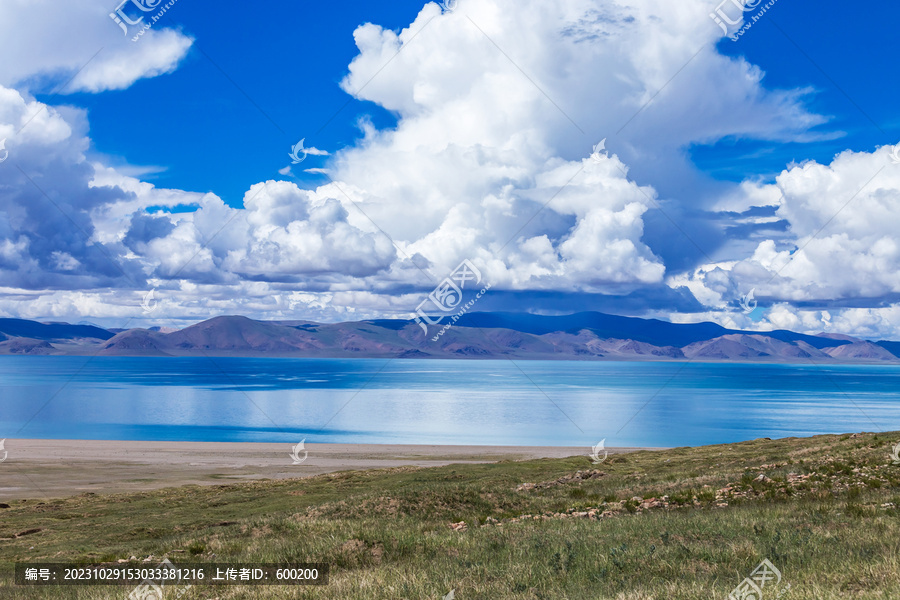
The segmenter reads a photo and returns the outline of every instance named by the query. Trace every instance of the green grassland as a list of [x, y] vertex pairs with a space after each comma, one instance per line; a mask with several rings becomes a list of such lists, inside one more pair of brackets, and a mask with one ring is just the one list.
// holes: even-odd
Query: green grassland
[[136, 494], [86, 495], [51, 501], [19, 500], [0, 510], [0, 598], [127, 598], [129, 587], [24, 588], [12, 585], [11, 568], [16, 561], [114, 561], [134, 557], [154, 565], [165, 556], [180, 566], [195, 562], [325, 562], [332, 566], [328, 585], [312, 587], [193, 586], [182, 599], [289, 598], [351, 600], [377, 598], [440, 599], [454, 589], [455, 599], [592, 599], [639, 600], [724, 599], [765, 558], [782, 572], [782, 581], [763, 590], [766, 600], [899, 599], [900, 591], [900, 469], [888, 455], [900, 432], [784, 439], [613, 455], [597, 466], [588, 457], [346, 472], [299, 479], [207, 486], [189, 486]]

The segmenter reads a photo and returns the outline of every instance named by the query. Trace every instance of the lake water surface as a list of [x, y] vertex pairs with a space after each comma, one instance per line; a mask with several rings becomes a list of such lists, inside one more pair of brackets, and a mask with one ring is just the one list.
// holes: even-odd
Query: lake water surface
[[564, 361], [218, 358], [0, 357], [0, 438], [30, 438], [213, 441], [315, 442], [588, 446], [606, 438], [606, 446], [680, 446], [730, 442], [765, 437], [806, 436], [823, 433], [900, 430], [900, 366], [723, 364], [683, 362], [586, 362]]

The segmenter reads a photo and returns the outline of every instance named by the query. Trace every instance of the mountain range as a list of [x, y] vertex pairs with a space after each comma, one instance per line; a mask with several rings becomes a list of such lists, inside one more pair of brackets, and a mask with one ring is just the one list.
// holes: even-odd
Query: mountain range
[[400, 319], [382, 319], [337, 323], [319, 323], [308, 321], [259, 321], [240, 316], [219, 316], [178, 330], [144, 329], [105, 329], [92, 325], [40, 322], [18, 319], [0, 319], [0, 354], [37, 355], [157, 356], [258, 356], [394, 358], [496, 358], [594, 360], [677, 360], [799, 362], [900, 362], [900, 342], [884, 341], [873, 342], [838, 334], [807, 335], [785, 330], [762, 332], [732, 330], [713, 323], [678, 324], [652, 319], [618, 316], [591, 311], [562, 316], [550, 316], [521, 313], [466, 313], [441, 334], [439, 325], [430, 327], [427, 336], [417, 322]]

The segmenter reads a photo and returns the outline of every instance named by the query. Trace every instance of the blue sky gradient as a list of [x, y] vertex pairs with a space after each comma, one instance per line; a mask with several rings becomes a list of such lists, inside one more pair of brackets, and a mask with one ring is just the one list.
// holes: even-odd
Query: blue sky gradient
[[[265, 11], [236, 7], [213, 11], [199, 3], [178, 2], [165, 20], [196, 39], [196, 46], [173, 74], [137, 82], [126, 90], [100, 94], [74, 94], [70, 101], [89, 110], [94, 150], [135, 165], [159, 166], [165, 170], [151, 177], [157, 186], [216, 193], [232, 206], [240, 206], [248, 183], [276, 176], [287, 146], [306, 136], [307, 144], [331, 150], [352, 145], [361, 136], [355, 122], [362, 116], [370, 117], [378, 128], [392, 127], [397, 119], [376, 104], [352, 99], [338, 86], [350, 61], [358, 52], [351, 34], [358, 24], [373, 22], [395, 31], [408, 25], [422, 7], [422, 1], [402, 1], [385, 4], [351, 1], [339, 5], [282, 1], [269, 2]], [[828, 123], [814, 130], [839, 137], [802, 143], [767, 142], [732, 138], [688, 149], [694, 164], [717, 179], [738, 182], [751, 176], [773, 178], [792, 162], [811, 160], [826, 162], [843, 150], [869, 151], [900, 135], [896, 98], [900, 97], [900, 79], [886, 70], [891, 61], [887, 40], [892, 39], [900, 8], [886, 2], [870, 11], [848, 9], [846, 3], [831, 0], [810, 6], [781, 1], [736, 43], [724, 37], [716, 46], [723, 55], [744, 57], [767, 73], [763, 83], [771, 89], [814, 88], [805, 101], [813, 112], [831, 117]], [[303, 177], [311, 186], [323, 182], [322, 177]], [[38, 99], [49, 101], [49, 96], [37, 94]]]
[[[567, 0], [553, 6], [508, 0], [461, 0], [453, 10], [419, 2], [267, 3], [263, 9], [236, 3], [207, 4], [178, 0], [138, 43], [124, 37], [103, 7], [77, 0], [64, 7], [0, 7], [0, 29], [15, 50], [0, 74], [0, 133], [11, 155], [0, 164], [0, 315], [114, 324], [124, 319], [175, 325], [221, 314], [328, 320], [412, 315], [423, 296], [463, 259], [471, 259], [495, 285], [478, 308], [560, 313], [594, 310], [683, 321], [713, 320], [729, 327], [841, 332], [868, 337], [900, 337], [900, 252], [896, 237], [900, 199], [900, 166], [890, 158], [900, 138], [900, 83], [891, 47], [900, 7], [886, 2], [860, 8], [830, 0], [811, 5], [779, 0], [735, 42], [723, 35], [709, 17], [716, 3], [693, 0], [678, 6], [647, 0], [627, 6], [600, 0]], [[165, 314], [142, 315], [139, 298], [152, 288], [165, 299]], [[291, 167], [288, 152], [300, 139], [323, 152]], [[739, 302], [752, 289], [763, 308], [744, 315]]]

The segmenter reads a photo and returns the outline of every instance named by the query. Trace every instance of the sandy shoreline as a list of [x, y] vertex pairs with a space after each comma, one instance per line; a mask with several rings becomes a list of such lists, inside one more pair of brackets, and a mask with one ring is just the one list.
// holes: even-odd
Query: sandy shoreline
[[[459, 446], [427, 445], [331, 444], [306, 444], [307, 459], [295, 466], [291, 457], [292, 444], [281, 443], [175, 442], [7, 439], [5, 443], [7, 458], [0, 465], [0, 501], [27, 498], [42, 499], [75, 495], [88, 492], [101, 493], [133, 492], [190, 484], [213, 485], [240, 481], [302, 477], [343, 470], [357, 470], [403, 466], [437, 466], [455, 463], [478, 463], [587, 455], [589, 449], [584, 447]], [[650, 448], [607, 448], [611, 454]]]

